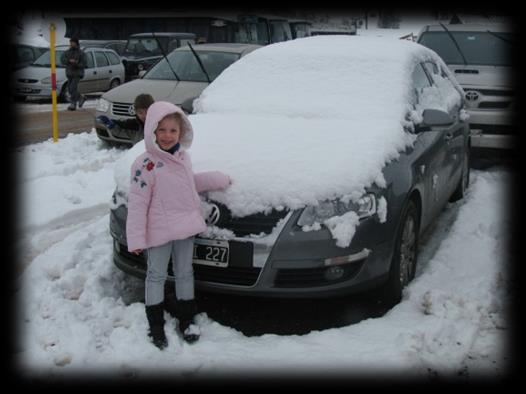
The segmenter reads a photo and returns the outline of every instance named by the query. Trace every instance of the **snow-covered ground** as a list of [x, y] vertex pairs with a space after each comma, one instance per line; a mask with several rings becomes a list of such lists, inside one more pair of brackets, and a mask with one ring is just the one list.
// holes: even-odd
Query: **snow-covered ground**
[[[156, 373], [181, 378], [220, 377], [268, 374], [275, 376], [294, 374], [321, 376], [333, 372], [342, 377], [361, 377], [385, 373], [405, 377], [445, 377], [461, 380], [480, 378], [496, 379], [506, 374], [511, 350], [506, 345], [510, 329], [506, 308], [510, 301], [510, 266], [512, 259], [509, 244], [512, 228], [507, 209], [507, 191], [513, 181], [513, 170], [504, 167], [472, 172], [469, 191], [465, 199], [447, 207], [422, 247], [417, 275], [405, 292], [402, 302], [382, 317], [370, 318], [348, 326], [315, 331], [302, 335], [265, 335], [249, 337], [232, 327], [222, 325], [203, 313], [199, 317], [202, 334], [200, 341], [191, 345], [182, 342], [175, 332], [173, 319], [167, 319], [168, 348], [161, 352], [148, 341], [144, 303], [127, 301], [138, 282], [117, 269], [112, 262], [112, 242], [108, 228], [110, 199], [115, 186], [114, 167], [127, 150], [106, 148], [92, 131], [70, 135], [56, 144], [48, 141], [27, 146], [11, 153], [21, 166], [17, 181], [20, 193], [20, 230], [17, 246], [20, 261], [16, 297], [23, 310], [17, 323], [18, 341], [15, 365], [24, 376], [81, 376], [88, 373], [126, 379]], [[385, 36], [390, 39], [408, 33], [392, 29], [370, 29], [365, 34]]]
[[202, 313], [199, 320], [203, 334], [199, 342], [192, 345], [182, 343], [175, 333], [173, 320], [167, 321], [168, 348], [162, 353], [147, 340], [144, 306], [141, 302], [126, 304], [123, 298], [137, 282], [119, 271], [112, 263], [112, 242], [108, 229], [108, 208], [114, 185], [112, 166], [126, 151], [105, 148], [93, 132], [69, 136], [56, 145], [49, 141], [28, 146], [14, 153], [17, 161], [26, 165], [19, 183], [23, 202], [22, 237], [19, 244], [25, 267], [19, 279], [17, 295], [25, 309], [19, 325], [20, 339], [17, 361], [22, 372], [40, 376], [77, 374], [85, 372], [109, 373], [124, 377], [131, 373], [143, 376], [155, 371], [170, 373], [174, 376], [254, 373], [258, 372], [348, 371], [350, 375], [372, 372], [398, 372], [423, 377], [432, 371], [440, 376], [497, 376], [506, 371], [507, 350], [504, 346], [509, 327], [503, 310], [509, 301], [507, 274], [511, 257], [507, 251], [511, 222], [505, 211], [506, 191], [512, 180], [510, 169], [496, 168], [485, 172], [473, 171], [469, 193], [464, 200], [448, 207], [437, 225], [438, 230], [422, 251], [421, 265], [416, 278], [407, 289], [402, 302], [381, 318], [371, 318], [354, 325], [312, 332], [306, 335], [281, 336], [270, 334], [248, 338], [234, 328], [223, 326]]

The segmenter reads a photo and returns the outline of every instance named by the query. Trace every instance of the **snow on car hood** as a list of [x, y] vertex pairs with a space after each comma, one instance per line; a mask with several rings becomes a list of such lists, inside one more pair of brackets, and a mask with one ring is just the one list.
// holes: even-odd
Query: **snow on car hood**
[[[210, 193], [210, 197], [227, 205], [237, 217], [276, 208], [296, 209], [322, 200], [362, 194], [366, 188], [374, 183], [381, 187], [385, 186], [381, 168], [414, 141], [414, 136], [403, 131], [410, 71], [417, 60], [437, 56], [421, 45], [409, 42], [350, 36], [328, 36], [306, 38], [266, 46], [244, 57], [225, 70], [202, 94], [194, 103], [197, 113], [189, 117], [194, 129], [194, 142], [190, 151], [195, 171], [219, 170], [228, 174], [234, 182], [226, 191]], [[116, 168], [116, 180], [120, 191], [128, 193], [131, 162], [144, 150], [144, 143], [140, 142], [125, 155]]]

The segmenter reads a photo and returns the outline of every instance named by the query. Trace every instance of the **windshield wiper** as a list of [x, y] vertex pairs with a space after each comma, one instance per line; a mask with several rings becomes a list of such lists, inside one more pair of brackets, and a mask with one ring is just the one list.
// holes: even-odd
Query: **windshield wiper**
[[508, 43], [514, 45], [517, 43], [513, 41], [498, 34], [489, 30], [487, 30], [487, 34], [488, 33], [498, 38], [503, 41]]
[[188, 46], [189, 46], [193, 54], [196, 58], [199, 64], [207, 79], [208, 83], [212, 83], [211, 82], [210, 78], [204, 66], [201, 61], [201, 60], [195, 51], [190, 43], [191, 42], [188, 42]]
[[181, 81], [181, 80], [178, 76], [175, 71], [172, 67], [170, 62], [167, 57], [161, 44], [157, 36], [154, 35], [156, 34], [152, 32], [152, 34], [156, 41], [159, 47], [164, 58], [168, 64], [169, 67], [175, 77], [177, 81]]
[[468, 65], [468, 63], [458, 43], [452, 34], [445, 26], [443, 23], [439, 23], [442, 27], [447, 33], [453, 42], [462, 58], [464, 63], [464, 65]]

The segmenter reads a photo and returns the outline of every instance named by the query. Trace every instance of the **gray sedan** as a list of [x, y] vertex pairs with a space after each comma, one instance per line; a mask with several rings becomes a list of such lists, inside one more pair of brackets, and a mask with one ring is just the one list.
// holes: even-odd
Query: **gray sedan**
[[[190, 118], [200, 133], [202, 144], [192, 147], [194, 160], [202, 161], [212, 168], [226, 168], [234, 180], [231, 192], [210, 194], [204, 206], [210, 230], [195, 239], [194, 268], [197, 288], [208, 291], [245, 295], [285, 297], [327, 297], [377, 288], [388, 303], [393, 304], [401, 299], [402, 291], [415, 276], [419, 240], [447, 203], [462, 199], [469, 184], [469, 130], [462, 89], [443, 61], [432, 51], [418, 44], [341, 36], [305, 38], [265, 47], [235, 65], [207, 88], [195, 104], [198, 113]], [[145, 277], [145, 258], [127, 252], [125, 228], [126, 202], [125, 180], [116, 190], [110, 217], [110, 231], [114, 241], [114, 263], [122, 270], [138, 277]], [[382, 149], [392, 149], [392, 143], [381, 144], [397, 135], [406, 145], [395, 155], [382, 153]], [[238, 147], [215, 157], [207, 146]], [[376, 167], [381, 175], [369, 170]]]

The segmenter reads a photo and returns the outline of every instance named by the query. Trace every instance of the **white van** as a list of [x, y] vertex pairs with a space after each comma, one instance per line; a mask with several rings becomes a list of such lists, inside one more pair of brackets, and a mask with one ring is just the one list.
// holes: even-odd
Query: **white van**
[[427, 25], [418, 33], [417, 42], [432, 49], [439, 54], [454, 74], [459, 83], [464, 89], [467, 109], [470, 116], [469, 122], [471, 129], [471, 147], [476, 148], [512, 149], [516, 144], [516, 128], [513, 123], [515, 112], [516, 91], [514, 87], [512, 61], [512, 52], [517, 42], [509, 26], [492, 23], [480, 24], [466, 23], [464, 24], [445, 24]]

